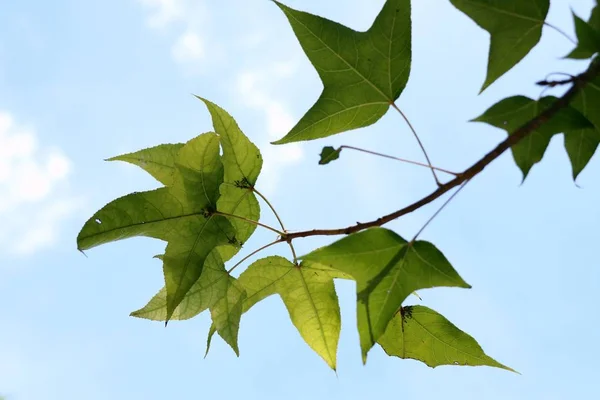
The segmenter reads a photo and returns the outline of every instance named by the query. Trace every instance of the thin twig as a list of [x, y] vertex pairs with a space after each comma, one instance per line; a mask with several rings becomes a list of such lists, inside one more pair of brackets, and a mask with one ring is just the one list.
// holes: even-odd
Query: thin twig
[[304, 237], [323, 235], [327, 236], [349, 234], [373, 227], [381, 226], [400, 217], [410, 213], [434, 201], [453, 188], [459, 186], [464, 182], [470, 180], [484, 170], [488, 165], [513, 146], [546, 123], [560, 111], [569, 105], [573, 98], [591, 81], [600, 75], [600, 60], [594, 60], [586, 71], [575, 77], [572, 87], [561, 97], [554, 102], [551, 106], [516, 130], [500, 143], [496, 147], [454, 179], [442, 185], [436, 190], [423, 198], [408, 206], [372, 221], [364, 223], [359, 223], [342, 229], [319, 229], [289, 233], [279, 239], [282, 241], [286, 241]]
[[250, 219], [240, 216], [233, 214], [226, 213], [218, 211], [216, 211], [212, 214], [216, 215], [220, 215], [221, 216], [234, 218], [248, 223], [251, 224], [262, 227], [276, 233], [281, 236], [283, 236], [284, 232], [278, 230], [272, 227]]
[[423, 163], [401, 158], [380, 153], [364, 149], [346, 145], [342, 145], [339, 149], [343, 149], [345, 148], [354, 150], [374, 155], [403, 162], [427, 168], [431, 168], [438, 171], [446, 173], [451, 175], [458, 176], [458, 173], [452, 172], [448, 170], [428, 165]]
[[577, 41], [573, 39], [561, 29], [550, 23], [546, 22], [543, 24], [554, 30], [570, 41], [572, 43], [576, 45], [578, 45], [578, 43]]
[[227, 271], [229, 274], [236, 268], [244, 262], [251, 257], [264, 250], [272, 246], [281, 242], [280, 240], [276, 240], [276, 241], [270, 243], [254, 251], [245, 257], [237, 263]]
[[435, 172], [435, 168], [433, 166], [426, 150], [416, 131], [407, 117], [398, 107], [395, 103], [391, 103], [391, 106], [400, 114], [407, 124], [417, 141], [427, 161], [428, 166], [431, 170], [435, 180], [438, 186], [442, 186]]
[[432, 222], [443, 210], [458, 194], [468, 183], [470, 181], [468, 180], [464, 182], [463, 182], [459, 188], [445, 201], [442, 205], [432, 216], [423, 226], [416, 234], [410, 242], [414, 242], [422, 233]]
[[[272, 204], [270, 202], [264, 195], [253, 187], [250, 189], [263, 200], [271, 210], [275, 216], [279, 223], [283, 232], [287, 234], [287, 231], [284, 226], [282, 220]], [[293, 259], [293, 261], [296, 265], [298, 262], [297, 255], [294, 247], [291, 241], [287, 241], [288, 244], [292, 253]]]

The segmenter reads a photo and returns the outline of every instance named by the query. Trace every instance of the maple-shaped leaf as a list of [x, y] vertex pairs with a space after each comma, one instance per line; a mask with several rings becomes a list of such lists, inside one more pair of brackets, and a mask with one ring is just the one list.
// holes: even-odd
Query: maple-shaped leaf
[[[534, 165], [541, 161], [552, 138], [555, 134], [593, 128], [592, 124], [582, 113], [571, 107], [565, 107], [550, 120], [541, 126], [511, 148], [514, 160], [523, 173], [523, 181], [525, 179]], [[472, 121], [484, 122], [501, 129], [511, 134], [523, 125], [538, 115], [558, 99], [551, 96], [545, 97], [537, 101], [524, 96], [515, 96], [503, 100], [488, 109], [485, 113]]]
[[78, 249], [84, 250], [109, 242], [136, 236], [146, 236], [166, 240], [168, 244], [163, 259], [163, 267], [167, 292], [167, 321], [185, 295], [201, 275], [205, 259], [214, 248], [231, 243], [235, 238], [235, 231], [227, 219], [213, 214], [219, 194], [218, 190], [223, 178], [223, 168], [219, 156], [219, 141], [215, 134], [208, 133], [191, 140], [180, 150], [177, 163], [177, 172], [172, 186], [146, 192], [134, 193], [111, 202], [96, 213], [87, 221], [78, 236]]
[[489, 33], [491, 37], [487, 76], [481, 90], [485, 89], [524, 58], [540, 40], [545, 20], [548, 13], [550, 0], [450, 0], [455, 7], [467, 15], [478, 25]]
[[592, 11], [588, 23], [573, 13], [575, 28], [578, 40], [577, 47], [566, 57], [574, 59], [588, 59], [600, 51], [600, 7], [597, 5]]
[[[211, 115], [214, 129], [219, 136], [223, 153], [221, 158], [224, 166], [224, 180], [220, 188], [220, 196], [217, 203], [217, 210], [228, 214], [232, 214], [249, 220], [256, 221], [260, 220], [260, 207], [253, 190], [262, 167], [263, 161], [260, 151], [241, 130], [232, 116], [217, 105], [203, 98], [196, 96], [200, 100], [204, 102]], [[248, 240], [255, 230], [257, 225], [235, 218], [229, 218], [230, 222], [235, 227], [237, 240], [242, 243]], [[226, 261], [232, 257], [239, 250], [238, 246], [221, 247], [221, 254]]]
[[144, 149], [136, 152], [125, 154], [107, 159], [107, 161], [123, 161], [138, 166], [146, 171], [157, 180], [166, 186], [170, 186], [173, 182], [174, 172], [177, 170], [175, 164], [180, 150], [185, 144], [178, 143], [176, 144], [164, 144], [150, 148]]
[[458, 328], [443, 316], [435, 311], [423, 306], [408, 306], [402, 308], [390, 322], [384, 334], [377, 341], [388, 355], [406, 359], [412, 359], [420, 361], [433, 368], [443, 365], [476, 366], [488, 366], [500, 368], [515, 372], [514, 370], [503, 365], [486, 355], [476, 340]]
[[571, 103], [572, 107], [582, 113], [594, 126], [593, 128], [574, 130], [565, 133], [565, 146], [571, 162], [573, 170], [573, 177], [576, 178], [579, 174], [587, 165], [596, 151], [600, 142], [600, 78], [597, 78], [582, 89], [577, 96]]
[[424, 241], [408, 242], [392, 231], [382, 228], [371, 228], [348, 236], [328, 246], [318, 249], [303, 257], [303, 261], [317, 262], [343, 272], [353, 277], [357, 283], [357, 301], [358, 327], [363, 359], [365, 363], [367, 353], [384, 333], [389, 322], [400, 308], [402, 303], [409, 295], [417, 290], [443, 286], [469, 288], [471, 287], [462, 279], [439, 250], [432, 244]]
[[327, 362], [329, 366], [335, 370], [337, 347], [341, 325], [338, 299], [334, 286], [333, 279], [340, 276], [336, 271], [304, 265], [297, 266], [283, 257], [273, 256], [256, 261], [241, 274], [238, 281], [246, 291], [247, 297], [243, 307], [245, 312], [258, 302], [273, 294], [279, 294], [289, 313], [292, 322], [308, 345]]
[[379, 120], [387, 111], [390, 105], [399, 97], [406, 85], [410, 74], [411, 54], [411, 15], [410, 0], [387, 0], [370, 29], [365, 32], [358, 32], [336, 22], [304, 12], [298, 11], [275, 1], [287, 17], [305, 53], [317, 71], [325, 87], [318, 100], [287, 135], [273, 144], [280, 144], [315, 139], [370, 125]]

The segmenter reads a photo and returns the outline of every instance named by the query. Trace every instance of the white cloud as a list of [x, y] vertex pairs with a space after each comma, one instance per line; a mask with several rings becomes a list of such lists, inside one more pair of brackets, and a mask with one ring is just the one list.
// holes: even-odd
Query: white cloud
[[172, 54], [175, 60], [180, 63], [195, 62], [203, 59], [205, 53], [203, 40], [200, 36], [193, 32], [186, 32], [180, 36], [173, 46], [172, 50]]
[[69, 174], [71, 169], [71, 162], [57, 149], [40, 147], [35, 134], [30, 128], [16, 125], [10, 113], [0, 111], [0, 251], [4, 250], [17, 254], [29, 254], [47, 247], [56, 241], [61, 222], [78, 207], [78, 202], [65, 193]]
[[164, 31], [168, 29], [175, 34], [175, 39], [171, 49], [171, 54], [176, 62], [183, 65], [188, 68], [196, 69], [200, 61], [206, 61], [204, 56], [206, 52], [205, 47], [208, 42], [206, 29], [208, 17], [208, 11], [202, 1], [194, 0], [138, 0], [144, 8], [150, 10], [146, 21], [151, 28]]
[[295, 63], [287, 62], [285, 63], [276, 63], [269, 67], [264, 67], [245, 71], [238, 74], [236, 89], [236, 94], [246, 106], [264, 113], [266, 132], [267, 136], [264, 142], [258, 144], [264, 159], [264, 163], [260, 181], [261, 189], [267, 193], [272, 193], [282, 172], [282, 168], [298, 163], [303, 157], [303, 153], [299, 144], [295, 143], [284, 146], [273, 146], [268, 143], [284, 136], [295, 125], [295, 119], [285, 104], [271, 95], [269, 88], [281, 84], [282, 80], [293, 76], [296, 71]]

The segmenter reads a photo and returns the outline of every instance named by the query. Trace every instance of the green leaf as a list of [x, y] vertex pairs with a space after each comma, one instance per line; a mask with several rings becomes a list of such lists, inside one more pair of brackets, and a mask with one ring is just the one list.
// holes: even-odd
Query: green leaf
[[475, 339], [459, 329], [443, 316], [435, 311], [423, 306], [404, 307], [390, 322], [384, 334], [378, 341], [386, 353], [391, 356], [395, 356], [404, 359], [414, 359], [420, 361], [433, 368], [442, 365], [478, 366], [488, 366], [500, 368], [515, 372], [514, 370], [503, 365], [486, 355]]
[[177, 143], [179, 144], [164, 144], [153, 147], [107, 159], [107, 161], [122, 161], [139, 166], [160, 182], [169, 187], [173, 182], [173, 176], [176, 169], [175, 164], [180, 150], [185, 144]]
[[573, 13], [575, 28], [578, 40], [578, 45], [566, 58], [579, 59], [588, 59], [600, 51], [600, 7], [596, 6], [592, 12], [589, 22], [586, 22], [582, 19]]
[[390, 105], [399, 97], [406, 85], [410, 74], [411, 52], [411, 31], [410, 0], [387, 0], [380, 13], [369, 30], [365, 32], [358, 32], [338, 23], [308, 13], [295, 10], [275, 1], [287, 17], [305, 53], [317, 71], [325, 87], [318, 100], [287, 135], [273, 144], [280, 144], [321, 138], [342, 132], [371, 125], [380, 119], [387, 111]]
[[540, 40], [544, 23], [549, 9], [550, 0], [451, 0], [452, 5], [467, 15], [479, 26], [490, 33], [491, 38], [487, 76], [481, 90], [482, 91], [521, 61]]
[[219, 299], [211, 309], [211, 315], [214, 327], [222, 338], [231, 346], [235, 353], [239, 356], [238, 339], [239, 326], [243, 308], [243, 304], [246, 297], [246, 293], [242, 285], [234, 277], [228, 277], [227, 281], [227, 295]]
[[[591, 123], [584, 115], [573, 108], [567, 107], [560, 111], [553, 118], [531, 133], [527, 137], [511, 148], [514, 159], [523, 174], [524, 181], [533, 166], [541, 161], [554, 134], [593, 127]], [[538, 115], [551, 105], [557, 99], [551, 96], [545, 97], [538, 101], [522, 96], [515, 96], [503, 100], [493, 106], [482, 115], [472, 121], [484, 122], [501, 129], [511, 134], [523, 125]]]
[[209, 331], [207, 337], [207, 344], [204, 358], [206, 358], [209, 352], [211, 346], [212, 340], [213, 337], [216, 332], [216, 328], [214, 324], [214, 323], [210, 325]]
[[[187, 320], [197, 315], [215, 305], [219, 299], [223, 298], [227, 293], [229, 286], [228, 282], [229, 276], [225, 269], [224, 264], [217, 251], [212, 251], [205, 261], [203, 270], [200, 277], [186, 294], [183, 300], [174, 311], [170, 319], [177, 320]], [[139, 310], [132, 312], [131, 316], [157, 321], [167, 321], [167, 295], [166, 288], [163, 287], [150, 301], [146, 306]]]
[[336, 149], [330, 146], [327, 146], [323, 148], [320, 156], [321, 158], [319, 162], [320, 165], [325, 165], [339, 158], [342, 148], [340, 148]]
[[299, 267], [281, 257], [274, 256], [265, 258], [257, 261], [241, 274], [238, 281], [246, 289], [247, 297], [244, 307], [244, 313], [262, 299], [274, 294], [280, 295], [289, 313], [292, 322], [308, 345], [327, 362], [330, 367], [335, 370], [336, 366], [336, 355], [339, 336], [341, 326], [339, 305], [332, 278], [340, 276], [335, 272], [325, 268], [314, 268], [309, 265], [303, 265]]
[[148, 236], [168, 241], [163, 267], [167, 292], [167, 320], [201, 275], [205, 259], [215, 247], [230, 244], [235, 238], [235, 232], [226, 218], [211, 214], [219, 194], [218, 190], [223, 176], [223, 168], [220, 161], [218, 137], [214, 134], [203, 134], [187, 143], [180, 151], [177, 166], [178, 172], [175, 176], [173, 186], [148, 192], [134, 193], [111, 202], [86, 222], [78, 237], [78, 247], [81, 251], [101, 244], [134, 236]]
[[439, 250], [431, 243], [420, 241], [409, 243], [392, 231], [381, 228], [373, 228], [346, 237], [328, 246], [316, 250], [301, 259], [325, 265], [351, 275], [357, 281], [358, 325], [363, 359], [365, 363], [367, 354], [384, 332], [389, 322], [400, 308], [403, 301], [416, 290], [443, 286], [471, 288], [457, 273]]
[[[220, 188], [220, 197], [217, 203], [217, 210], [225, 213], [239, 216], [257, 222], [260, 218], [260, 207], [255, 195], [252, 191], [262, 168], [263, 160], [259, 150], [240, 129], [233, 117], [220, 107], [206, 99], [196, 96], [200, 100], [205, 103], [211, 115], [215, 131], [219, 136], [221, 145], [223, 149], [222, 161], [224, 166], [224, 181]], [[257, 226], [233, 217], [228, 219], [236, 231], [236, 239], [242, 243], [248, 240], [255, 230]], [[238, 252], [240, 246], [230, 246], [220, 250], [222, 256], [226, 261]]]
[[575, 180], [579, 174], [587, 165], [591, 159], [600, 143], [600, 78], [596, 78], [595, 80], [584, 87], [576, 98], [571, 102], [571, 106], [579, 111], [592, 123], [594, 127], [589, 129], [575, 130], [565, 133], [565, 146], [573, 167], [573, 176]]

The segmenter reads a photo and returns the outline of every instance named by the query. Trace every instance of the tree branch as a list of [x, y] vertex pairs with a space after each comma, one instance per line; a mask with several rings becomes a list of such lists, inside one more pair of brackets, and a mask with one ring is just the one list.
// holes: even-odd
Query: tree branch
[[473, 178], [507, 150], [518, 143], [547, 122], [560, 111], [568, 106], [573, 99], [587, 84], [600, 75], [600, 59], [595, 59], [586, 71], [573, 78], [573, 86], [560, 98], [544, 111], [516, 130], [481, 159], [461, 173], [454, 179], [438, 187], [438, 189], [423, 198], [408, 206], [372, 221], [364, 223], [359, 223], [342, 229], [318, 229], [286, 233], [278, 240], [282, 242], [310, 236], [320, 236], [347, 235], [373, 227], [381, 226], [400, 217], [413, 212], [437, 199], [452, 189]]

